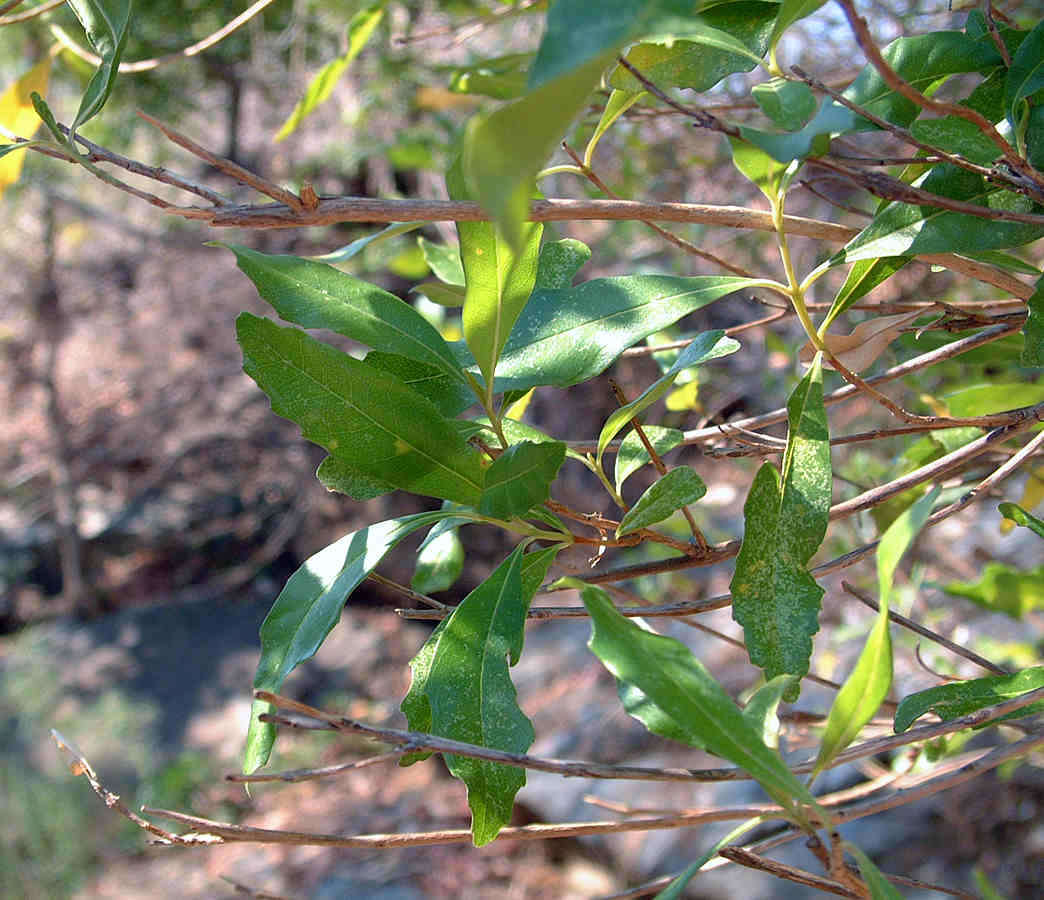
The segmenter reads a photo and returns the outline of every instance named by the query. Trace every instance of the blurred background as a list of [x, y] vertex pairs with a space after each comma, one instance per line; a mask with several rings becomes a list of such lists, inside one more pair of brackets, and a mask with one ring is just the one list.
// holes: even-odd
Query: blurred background
[[[359, 834], [467, 825], [465, 796], [437, 760], [410, 768], [371, 767], [334, 781], [244, 790], [221, 779], [238, 767], [258, 650], [257, 628], [284, 581], [307, 557], [349, 530], [423, 508], [422, 500], [393, 494], [359, 504], [325, 490], [313, 476], [323, 453], [278, 416], [242, 369], [232, 322], [241, 310], [268, 311], [228, 253], [204, 243], [216, 239], [299, 256], [326, 253], [381, 230], [367, 224], [281, 231], [218, 231], [162, 213], [52, 159], [27, 154], [20, 179], [3, 187], [0, 298], [0, 780], [0, 891], [11, 898], [232, 896], [385, 897], [596, 897], [683, 867], [720, 833], [711, 829], [541, 843], [364, 852], [241, 845], [205, 851], [147, 847], [142, 833], [107, 809], [64, 765], [47, 733], [55, 727], [78, 744], [106, 782], [126, 800], [269, 827]], [[83, 131], [92, 141], [141, 161], [170, 168], [249, 203], [257, 196], [204, 166], [134, 115], [139, 107], [215, 151], [294, 189], [309, 181], [320, 195], [441, 198], [452, 145], [469, 115], [519, 91], [541, 23], [541, 4], [390, 2], [372, 38], [323, 104], [282, 141], [274, 139], [317, 70], [346, 51], [345, 24], [362, 3], [277, 0], [207, 52], [120, 78], [106, 111]], [[890, 854], [889, 868], [937, 880], [979, 864], [1010, 896], [1029, 896], [1044, 874], [1043, 784], [1023, 768], [1010, 779], [994, 775], [889, 818], [886, 831], [869, 819], [855, 838], [867, 851]], [[586, 624], [548, 623], [532, 627], [515, 681], [538, 734], [536, 754], [695, 767], [715, 763], [651, 737], [620, 711], [611, 681], [586, 649]], [[396, 708], [409, 683], [408, 662], [431, 629], [395, 615], [400, 597], [366, 582], [322, 651], [288, 680], [284, 693], [378, 723], [404, 724]], [[902, 602], [934, 627], [1021, 666], [1038, 658], [1025, 625], [944, 587], [978, 582], [987, 560], [1025, 564], [1034, 550], [1024, 534], [1002, 533], [994, 502], [948, 523], [917, 563]], [[755, 189], [732, 168], [725, 143], [659, 108], [636, 109], [602, 141], [595, 169], [622, 197], [764, 206]], [[788, 319], [742, 332], [743, 350], [673, 392], [648, 420], [685, 429], [777, 408], [798, 379], [796, 324]], [[689, 789], [568, 782], [534, 773], [520, 797], [518, 823], [612, 817], [583, 797], [647, 808], [755, 800], [751, 788]], [[595, 251], [581, 278], [640, 272], [720, 274], [712, 263], [679, 251], [639, 222], [548, 225], [544, 238], [579, 237]], [[453, 245], [452, 225], [434, 224], [371, 244], [342, 267], [417, 304], [450, 338], [459, 337], [457, 314], [410, 291], [432, 277], [418, 238]], [[124, 57], [130, 61], [166, 56], [216, 31], [244, 10], [244, 3], [160, 0], [142, 7]], [[692, 448], [671, 458], [694, 465], [711, 488], [697, 515], [711, 541], [741, 535], [743, 496], [758, 460], [711, 458]], [[83, 33], [70, 11], [62, 7], [0, 30], [0, 90]], [[562, 439], [592, 438], [616, 403], [603, 378], [568, 393], [538, 388], [526, 419]], [[783, 55], [841, 85], [858, 70], [846, 31], [828, 8]], [[788, 212], [857, 224], [873, 206], [847, 185], [811, 174], [788, 201]], [[775, 247], [756, 234], [676, 225], [676, 234], [743, 267], [776, 274]], [[823, 620], [850, 653], [817, 655], [814, 671], [842, 678], [870, 619], [828, 580]], [[837, 454], [834, 465], [852, 493], [895, 476], [912, 441], [892, 441]], [[1017, 359], [1015, 340], [907, 379], [907, 395], [943, 396], [948, 386]], [[879, 299], [974, 299], [981, 286], [913, 265], [888, 282]], [[312, 736], [281, 735], [273, 768], [328, 764], [373, 748]], [[92, 67], [69, 49], [57, 51], [45, 95], [62, 122], [71, 119]], [[754, 673], [736, 648], [678, 625], [682, 635], [735, 695], [752, 685]], [[773, 312], [758, 299], [737, 295], [692, 315], [664, 338], [745, 324]], [[948, 21], [948, 3], [866, 4], [883, 38]], [[726, 592], [732, 565], [649, 579], [633, 588], [649, 598]], [[466, 570], [444, 599], [459, 601], [510, 549], [493, 533], [465, 529]], [[697, 881], [691, 896], [806, 896], [732, 871]], [[739, 118], [750, 108], [749, 77], [737, 73], [699, 101]], [[875, 536], [885, 510], [831, 529], [822, 560]], [[580, 466], [564, 470], [555, 498], [589, 512], [598, 485]], [[653, 358], [621, 359], [613, 374], [632, 397], [660, 372]], [[885, 421], [875, 408], [859, 400], [831, 413], [834, 429]], [[601, 196], [592, 186], [564, 174], [541, 182], [546, 197]], [[416, 540], [400, 547], [379, 570], [400, 583], [410, 582]], [[883, 367], [933, 346], [907, 335], [877, 365]], [[795, 239], [799, 270], [811, 270], [827, 248]], [[934, 682], [907, 651], [902, 671], [916, 690]], [[800, 705], [822, 713], [831, 697], [812, 688]], [[727, 609], [700, 620], [735, 635]], [[925, 648], [930, 665], [960, 672], [951, 659]], [[601, 110], [593, 106], [575, 143], [582, 147]], [[838, 282], [825, 278], [815, 299], [828, 303]], [[1011, 484], [1010, 500], [1030, 492], [1025, 475]], [[1040, 580], [1018, 587], [1044, 605]], [[641, 472], [629, 484], [634, 496], [652, 480]], [[564, 566], [587, 567], [578, 552]], [[869, 580], [868, 566], [845, 575]]]

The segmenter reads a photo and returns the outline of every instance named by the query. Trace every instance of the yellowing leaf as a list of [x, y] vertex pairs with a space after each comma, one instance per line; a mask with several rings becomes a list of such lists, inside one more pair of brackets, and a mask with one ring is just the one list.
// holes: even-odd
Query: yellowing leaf
[[[893, 316], [875, 318], [858, 324], [849, 335], [837, 334], [826, 334], [825, 344], [844, 366], [857, 373], [866, 369], [881, 355], [890, 343], [898, 337], [902, 329], [921, 315], [920, 310]], [[800, 352], [800, 360], [808, 364], [812, 361], [815, 351], [810, 342], [806, 343]], [[823, 365], [832, 368], [830, 361], [824, 356]]]
[[[1038, 466], [1027, 471], [1027, 479], [1024, 492], [1018, 503], [1024, 510], [1031, 510], [1044, 500], [1044, 466]], [[1009, 518], [1003, 518], [1000, 526], [1001, 534], [1007, 534], [1016, 526], [1016, 522]]]
[[[19, 137], [30, 138], [41, 123], [33, 107], [30, 96], [34, 91], [42, 95], [46, 94], [52, 58], [49, 54], [9, 86], [0, 97], [0, 126]], [[5, 188], [18, 180], [24, 160], [24, 152], [12, 152], [0, 159], [0, 195]], [[13, 143], [0, 133], [0, 145]]]

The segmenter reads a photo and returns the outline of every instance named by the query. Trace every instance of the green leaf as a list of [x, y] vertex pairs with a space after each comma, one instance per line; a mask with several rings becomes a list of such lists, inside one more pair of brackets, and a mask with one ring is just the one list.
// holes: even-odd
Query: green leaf
[[780, 722], [777, 715], [778, 706], [794, 679], [791, 675], [781, 675], [759, 686], [743, 709], [743, 716], [747, 721], [761, 736], [764, 743], [774, 749], [778, 749]]
[[414, 590], [428, 594], [447, 590], [456, 582], [462, 572], [465, 555], [463, 545], [456, 529], [448, 529], [423, 545], [416, 556], [414, 576], [411, 581], [411, 586]]
[[1033, 294], [1027, 301], [1028, 315], [1022, 330], [1024, 338], [1024, 344], [1020, 361], [1021, 365], [1028, 367], [1044, 367], [1044, 276], [1037, 281]]
[[[764, 669], [768, 680], [780, 674], [804, 675], [808, 669], [823, 591], [808, 571], [807, 564], [822, 542], [828, 524], [832, 482], [828, 425], [823, 401], [821, 364], [818, 356], [788, 401], [789, 435], [782, 462], [782, 481], [774, 465], [765, 462], [756, 475], [744, 507], [745, 533], [731, 584], [734, 619], [743, 626], [751, 661]], [[796, 692], [791, 688], [786, 699], [796, 699]]]
[[[412, 678], [410, 688], [399, 707], [406, 717], [411, 730], [432, 734], [432, 711], [427, 692], [431, 669], [449, 618], [440, 623], [410, 663]], [[562, 545], [524, 554], [521, 564], [522, 602], [525, 611], [543, 581]], [[429, 750], [406, 755], [400, 762], [400, 766], [409, 766], [432, 755]], [[516, 664], [519, 657], [516, 653], [509, 658], [511, 666]]]
[[827, 0], [782, 0], [779, 9], [770, 38], [770, 45], [774, 49], [783, 33], [795, 22], [812, 14], [824, 4]]
[[355, 13], [350, 20], [347, 27], [348, 49], [342, 56], [328, 63], [313, 77], [304, 94], [275, 136], [275, 142], [281, 141], [295, 131], [303, 120], [330, 97], [336, 84], [365, 46], [383, 17], [385, 0], [381, 0]]
[[[637, 470], [650, 462], [650, 457], [637, 433], [633, 430], [625, 436], [618, 449], [615, 465], [615, 489], [619, 494], [626, 479]], [[683, 441], [684, 433], [676, 429], [649, 425], [642, 428], [658, 456], [662, 456], [679, 445]]]
[[612, 58], [612, 53], [602, 55], [536, 88], [523, 97], [507, 104], [490, 114], [477, 117], [469, 122], [463, 141], [462, 156], [463, 169], [469, 191], [491, 216], [510, 246], [519, 248], [525, 239], [523, 233], [534, 177], [561, 142], [573, 122], [583, 110], [590, 95], [597, 86], [603, 70]]
[[637, 275], [590, 280], [570, 289], [535, 290], [508, 340], [497, 369], [497, 390], [522, 390], [541, 385], [567, 387], [595, 377], [611, 365], [624, 350], [699, 308], [758, 282], [731, 276], [694, 276]]
[[328, 329], [353, 339], [375, 350], [402, 355], [435, 368], [462, 383], [468, 383], [451, 350], [437, 330], [409, 304], [376, 286], [352, 277], [326, 264], [291, 256], [266, 254], [234, 245], [224, 245], [235, 254], [238, 266], [253, 282], [261, 297], [269, 303], [283, 319], [309, 329]]
[[568, 238], [557, 241], [544, 242], [540, 250], [535, 286], [536, 290], [557, 290], [570, 288], [577, 273], [591, 257], [591, 249], [584, 243], [575, 239]]
[[[276, 599], [260, 629], [261, 655], [254, 681], [254, 689], [278, 692], [286, 678], [295, 667], [313, 656], [339, 619], [346, 599], [397, 543], [414, 531], [436, 522], [447, 514], [440, 511], [423, 513], [382, 522], [349, 534], [310, 557], [290, 578]], [[275, 738], [275, 725], [259, 721], [259, 714], [273, 711], [268, 703], [255, 700], [251, 712], [243, 771], [249, 774], [267, 763]]]
[[632, 401], [612, 413], [608, 418], [599, 435], [597, 453], [597, 460], [600, 465], [606, 447], [625, 426], [669, 390], [680, 373], [686, 369], [735, 352], [740, 346], [739, 342], [725, 335], [723, 329], [701, 333], [680, 353], [674, 363], [664, 374]]
[[456, 429], [427, 400], [391, 376], [314, 339], [296, 328], [281, 328], [270, 321], [243, 312], [237, 320], [237, 334], [244, 353], [244, 369], [270, 397], [274, 412], [297, 423], [306, 437], [361, 474], [412, 492], [474, 505], [482, 492], [484, 476], [479, 455], [466, 445]]
[[[528, 602], [523, 595], [521, 561], [524, 545], [520, 545], [483, 584], [474, 590], [451, 614], [440, 634], [425, 683], [425, 696], [431, 709], [433, 734], [488, 747], [519, 753], [527, 751], [534, 738], [533, 725], [518, 706], [515, 689], [508, 672], [508, 657], [515, 661], [521, 653]], [[474, 844], [479, 847], [493, 840], [510, 819], [515, 795], [526, 782], [524, 769], [448, 754], [443, 757], [451, 773], [467, 785]]]
[[[888, 256], [908, 256], [937, 253], [960, 253], [1014, 247], [1033, 241], [1044, 234], [1044, 227], [1025, 223], [988, 220], [931, 206], [894, 202], [889, 205], [833, 259], [834, 264]], [[948, 164], [940, 164], [916, 182], [915, 186], [943, 197], [982, 205], [997, 210], [1025, 213], [1035, 212], [1036, 207], [1029, 198], [996, 189], [980, 176]]]
[[423, 295], [432, 302], [448, 308], [462, 307], [465, 300], [465, 291], [463, 287], [447, 285], [436, 281], [429, 281], [418, 284], [411, 289], [411, 293], [415, 292]]
[[1036, 404], [1044, 400], [1044, 378], [1038, 378], [1036, 384], [1032, 381], [995, 381], [991, 383], [973, 384], [944, 395], [943, 398], [952, 415], [960, 417], [980, 416]]
[[1027, 98], [1044, 87], [1044, 21], [1040, 21], [1026, 36], [1013, 57], [1004, 85], [1004, 96], [1005, 112], [1009, 123], [1017, 135], [1028, 112]]
[[343, 494], [357, 501], [364, 501], [394, 491], [396, 486], [371, 475], [365, 474], [345, 460], [331, 455], [321, 461], [315, 476], [328, 490]]
[[531, 53], [516, 53], [490, 59], [484, 59], [475, 64], [457, 69], [452, 74], [449, 86], [451, 92], [487, 96], [500, 100], [508, 100], [513, 99], [525, 93], [528, 79], [527, 67], [533, 57]]
[[864, 296], [910, 262], [910, 257], [885, 257], [861, 260], [852, 266], [844, 283], [838, 292], [824, 321], [827, 326]]
[[778, 127], [786, 131], [795, 131], [806, 125], [817, 110], [817, 102], [810, 88], [806, 84], [779, 78], [752, 87], [752, 96], [766, 116]]
[[99, 66], [89, 82], [70, 130], [72, 136], [79, 127], [98, 114], [112, 92], [129, 31], [132, 4], [130, 0], [67, 0], [69, 5], [84, 28], [90, 47], [100, 59]]
[[853, 844], [846, 841], [844, 846], [846, 850], [856, 858], [863, 879], [869, 889], [871, 900], [902, 900], [903, 896], [881, 872], [869, 857], [859, 848]]
[[789, 810], [795, 810], [796, 804], [813, 804], [814, 800], [803, 784], [790, 772], [776, 753], [764, 745], [759, 735], [721, 686], [686, 647], [675, 639], [646, 631], [616, 611], [606, 593], [599, 588], [576, 582], [592, 621], [592, 634], [587, 646], [619, 681], [634, 686], [665, 716], [691, 737], [687, 742], [706, 747], [712, 753], [729, 760], [751, 774], [773, 799]]
[[447, 375], [444, 371], [401, 355], [372, 351], [364, 357], [363, 362], [391, 375], [432, 403], [443, 416], [452, 418], [475, 403], [475, 396], [470, 387]]
[[998, 146], [981, 132], [976, 124], [955, 115], [931, 119], [919, 119], [910, 125], [910, 131], [920, 141], [953, 153], [961, 155], [970, 161], [986, 166], [991, 165], [998, 155]]
[[[514, 242], [507, 241], [491, 222], [457, 222], [457, 228], [460, 240], [460, 255], [465, 276], [466, 291], [462, 315], [462, 328], [466, 342], [487, 384], [492, 385], [496, 365], [511, 330], [532, 292], [535, 284], [543, 226], [537, 223], [517, 224]], [[451, 198], [460, 200], [471, 198], [458, 163], [447, 174], [447, 185]]]
[[624, 516], [616, 532], [617, 538], [664, 520], [681, 508], [702, 498], [706, 492], [706, 486], [700, 477], [690, 468], [682, 466], [669, 471], [648, 488]]
[[[1044, 666], [1035, 666], [1009, 676], [991, 676], [941, 685], [904, 697], [895, 712], [894, 729], [897, 734], [905, 732], [918, 718], [932, 710], [945, 722], [1000, 703], [1044, 686]], [[1015, 711], [1012, 715], [1020, 717], [1035, 714], [1044, 709], [1044, 701], [1039, 701]]]
[[524, 441], [512, 445], [502, 452], [487, 471], [485, 489], [479, 502], [479, 510], [482, 514], [506, 521], [525, 514], [533, 507], [547, 500], [550, 495], [550, 488], [565, 458], [566, 444], [559, 442], [535, 443]]
[[[635, 45], [626, 54], [627, 61], [657, 85], [687, 88], [700, 92], [710, 89], [731, 74], [750, 71], [759, 64], [769, 46], [769, 39], [778, 8], [777, 4], [756, 0], [741, 0], [714, 4], [702, 10], [698, 16], [691, 15], [691, 7], [675, 19], [667, 18], [642, 31], [650, 40]], [[627, 70], [621, 66], [613, 71], [609, 82], [613, 88], [633, 92], [644, 90], [644, 86]]]
[[944, 587], [949, 595], [964, 597], [989, 610], [1002, 613], [1021, 621], [1027, 614], [1044, 608], [1044, 565], [1024, 571], [1000, 562], [991, 562], [986, 565], [978, 582], [951, 582]]
[[459, 247], [453, 247], [435, 243], [420, 235], [416, 240], [426, 262], [433, 273], [444, 284], [463, 287], [465, 283], [465, 275], [461, 259]]
[[940, 491], [938, 485], [897, 518], [880, 539], [876, 555], [879, 585], [879, 612], [855, 667], [839, 691], [829, 713], [813, 774], [813, 779], [846, 747], [850, 744], [878, 710], [891, 687], [893, 675], [893, 659], [889, 623], [889, 603], [895, 570], [900, 559], [928, 520]]
[[589, 140], [584, 152], [584, 163], [590, 165], [597, 146], [601, 139], [608, 130], [631, 106], [647, 97], [645, 90], [635, 92], [613, 89], [607, 102], [597, 125]]
[[1017, 524], [1028, 528], [1040, 537], [1044, 539], [1044, 522], [1031, 514], [1017, 504], [1009, 502], [999, 504], [998, 509], [1004, 517], [1013, 521]]
[[755, 184], [771, 202], [775, 202], [787, 178], [787, 174], [790, 164], [779, 162], [759, 147], [730, 137], [729, 142], [731, 146], [733, 163], [737, 170]]
[[424, 222], [409, 222], [405, 223], [392, 223], [383, 229], [361, 238], [357, 239], [342, 247], [325, 254], [309, 257], [313, 261], [331, 264], [342, 263], [355, 257], [370, 245], [417, 229], [424, 226]]

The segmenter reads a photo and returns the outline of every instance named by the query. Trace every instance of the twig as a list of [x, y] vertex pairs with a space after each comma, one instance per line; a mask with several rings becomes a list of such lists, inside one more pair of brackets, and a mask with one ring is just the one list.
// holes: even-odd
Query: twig
[[174, 129], [140, 110], [137, 115], [155, 127], [172, 142], [187, 150], [229, 176], [285, 205], [298, 213], [305, 211], [305, 206], [301, 199], [291, 192], [255, 174], [231, 160], [216, 155]]
[[[46, 0], [48, 1], [23, 12], [5, 16], [0, 21], [0, 27], [11, 25], [30, 20], [62, 6], [66, 0]], [[17, 7], [24, 0], [13, 0], [0, 7], [0, 13]]]
[[[205, 38], [181, 50], [158, 57], [132, 62], [121, 62], [117, 71], [123, 74], [145, 72], [176, 60], [193, 57], [215, 45], [246, 23], [275, 0], [258, 0], [245, 11]], [[102, 61], [99, 57], [76, 42], [61, 27], [52, 25], [51, 31], [55, 38], [67, 49], [75, 55], [94, 66], [99, 65]]]
[[[973, 651], [890, 609], [889, 614], [890, 620], [901, 626], [945, 647], [960, 656], [997, 675], [1007, 675], [1011, 674], [1008, 670], [992, 662]], [[879, 604], [869, 596], [843, 580], [841, 588], [875, 611], [879, 610]]]
[[256, 890], [226, 875], [220, 875], [221, 879], [229, 884], [235, 889], [237, 893], [245, 894], [257, 900], [287, 900], [281, 896], [263, 891]]
[[370, 572], [367, 579], [418, 603], [443, 611], [452, 612], [452, 607], [427, 595], [400, 584], [375, 572]]
[[736, 864], [762, 871], [777, 877], [813, 888], [823, 892], [849, 898], [861, 898], [867, 895], [849, 890], [837, 882], [789, 865], [762, 857], [738, 847], [719, 850], [718, 855]]
[[406, 744], [388, 752], [345, 763], [316, 768], [305, 768], [273, 773], [256, 773], [251, 774], [231, 773], [225, 775], [226, 782], [245, 783], [284, 782], [293, 783], [323, 778], [341, 774], [347, 771], [357, 770], [400, 758], [418, 749], [415, 745]]

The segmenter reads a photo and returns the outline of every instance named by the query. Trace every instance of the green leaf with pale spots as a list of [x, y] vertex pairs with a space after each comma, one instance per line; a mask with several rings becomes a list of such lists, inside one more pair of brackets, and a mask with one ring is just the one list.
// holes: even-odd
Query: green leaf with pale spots
[[305, 437], [318, 444], [354, 472], [373, 480], [418, 494], [456, 501], [470, 506], [477, 503], [483, 489], [484, 473], [478, 453], [468, 446], [450, 420], [443, 417], [431, 403], [392, 376], [316, 340], [297, 328], [283, 328], [270, 321], [244, 313], [237, 320], [237, 335], [244, 354], [244, 369], [270, 397], [274, 412], [299, 424]]
[[[828, 524], [832, 481], [828, 426], [823, 399], [821, 362], [818, 356], [788, 401], [789, 435], [782, 463], [782, 477], [773, 464], [765, 462], [756, 475], [744, 507], [745, 527], [743, 541], [731, 584], [733, 616], [743, 627], [751, 661], [764, 669], [767, 680], [781, 674], [803, 676], [808, 670], [823, 592], [806, 567], [824, 538]], [[796, 698], [800, 687], [796, 683], [785, 695], [789, 702]]]

